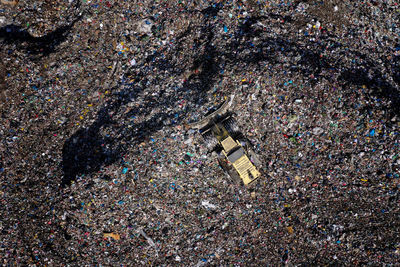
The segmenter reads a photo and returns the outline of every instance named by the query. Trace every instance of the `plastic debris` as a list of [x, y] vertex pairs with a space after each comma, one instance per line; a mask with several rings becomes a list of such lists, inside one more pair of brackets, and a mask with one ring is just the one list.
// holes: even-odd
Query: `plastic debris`
[[[170, 266], [282, 266], [328, 266], [398, 266], [400, 252], [398, 218], [400, 211], [400, 156], [399, 133], [400, 51], [399, 2], [394, 0], [338, 1], [204, 1], [113, 1], [109, 0], [27, 1], [0, 1], [0, 266]], [[191, 127], [220, 108], [230, 111], [238, 125], [226, 124], [262, 175], [250, 188], [236, 183], [217, 141]]]
[[104, 238], [112, 237], [110, 238], [113, 238], [115, 240], [120, 240], [120, 235], [116, 233], [105, 233], [103, 234]]

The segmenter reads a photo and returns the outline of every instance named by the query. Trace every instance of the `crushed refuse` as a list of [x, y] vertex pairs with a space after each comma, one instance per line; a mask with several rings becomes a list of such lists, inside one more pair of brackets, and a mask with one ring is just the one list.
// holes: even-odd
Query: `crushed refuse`
[[[156, 1], [74, 0], [56, 1], [0, 0], [0, 266], [170, 266], [275, 266], [279, 265], [302, 266], [347, 265], [396, 266], [400, 261], [400, 138], [400, 4], [394, 0], [326, 1], [274, 0], [266, 1], [244, 0], [184, 0]], [[251, 189], [232, 182], [218, 162], [218, 151], [211, 151], [198, 131], [191, 126], [216, 109], [233, 95], [233, 117], [253, 152], [249, 157], [262, 175]]]

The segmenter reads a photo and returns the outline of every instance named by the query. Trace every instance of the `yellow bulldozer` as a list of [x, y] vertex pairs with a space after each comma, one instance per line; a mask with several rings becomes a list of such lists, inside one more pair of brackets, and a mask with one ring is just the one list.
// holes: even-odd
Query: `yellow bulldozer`
[[227, 172], [234, 182], [238, 183], [242, 183], [247, 186], [251, 184], [259, 178], [261, 177], [261, 174], [257, 169], [255, 165], [261, 165], [261, 163], [252, 149], [250, 144], [239, 130], [233, 118], [233, 114], [227, 111], [231, 105], [233, 100], [233, 96], [230, 100], [221, 105], [221, 106], [198, 123], [192, 125], [192, 128], [197, 128], [203, 137], [209, 149], [216, 151], [218, 155], [218, 161], [221, 167]]

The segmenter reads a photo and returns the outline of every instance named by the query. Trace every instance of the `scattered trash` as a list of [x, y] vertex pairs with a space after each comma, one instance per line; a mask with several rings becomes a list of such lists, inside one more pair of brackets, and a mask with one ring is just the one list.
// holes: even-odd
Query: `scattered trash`
[[207, 200], [203, 200], [201, 203], [204, 207], [212, 209], [216, 209], [218, 207], [214, 205], [208, 202], [210, 201]]
[[[299, 266], [303, 265], [372, 266], [397, 266], [400, 252], [398, 218], [400, 213], [399, 78], [400, 37], [398, 1], [253, 1], [185, 1], [112, 1], [108, 0], [29, 1], [0, 1], [0, 266], [167, 266], [176, 264], [184, 266]], [[206, 143], [192, 125], [211, 113], [228, 108], [235, 123], [225, 125], [234, 135], [230, 157], [225, 157], [217, 139]], [[234, 182], [221, 166], [241, 158], [242, 150], [248, 152], [248, 159], [261, 174], [250, 188]]]
[[146, 233], [141, 229], [139, 229], [139, 233], [146, 239], [149, 245], [153, 247], [156, 251], [156, 255], [158, 258], [158, 248], [152, 239], [146, 235]]
[[17, 0], [1, 0], [0, 2], [3, 4], [8, 5], [15, 6], [17, 5], [19, 1]]
[[313, 130], [313, 134], [316, 135], [320, 135], [325, 131], [323, 129], [319, 127], [315, 127]]
[[135, 66], [136, 64], [136, 60], [135, 59], [131, 59], [130, 64], [131, 66]]
[[110, 238], [113, 238], [115, 240], [120, 240], [120, 235], [116, 233], [105, 233], [103, 234], [104, 238], [112, 237]]
[[289, 234], [293, 234], [294, 232], [293, 228], [294, 227], [291, 226], [287, 227], [287, 230]]

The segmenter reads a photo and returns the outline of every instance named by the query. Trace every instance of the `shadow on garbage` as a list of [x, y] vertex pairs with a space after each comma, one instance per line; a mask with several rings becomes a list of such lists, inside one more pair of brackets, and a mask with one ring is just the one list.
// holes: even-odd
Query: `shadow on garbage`
[[[99, 113], [95, 122], [86, 129], [84, 128], [80, 129], [71, 136], [64, 144], [62, 154], [63, 154], [62, 167], [64, 175], [61, 185], [64, 187], [69, 185], [79, 176], [98, 171], [104, 166], [120, 160], [123, 153], [126, 150], [127, 144], [137, 144], [143, 141], [150, 135], [166, 126], [171, 126], [181, 122], [182, 117], [176, 117], [177, 111], [173, 109], [178, 101], [184, 98], [193, 103], [197, 103], [202, 104], [208, 91], [213, 87], [218, 74], [217, 68], [218, 64], [217, 59], [217, 54], [215, 48], [211, 43], [213, 38], [212, 27], [207, 23], [208, 19], [206, 16], [206, 23], [202, 38], [205, 42], [205, 50], [194, 62], [193, 69], [198, 69], [201, 65], [201, 71], [195, 76], [190, 77], [181, 86], [171, 93], [167, 94], [163, 91], [158, 92], [158, 96], [149, 95], [144, 98], [144, 105], [139, 105], [131, 109], [125, 116], [130, 117], [134, 115], [148, 115], [156, 107], [155, 104], [163, 110], [170, 108], [170, 112], [158, 112], [151, 116], [151, 118], [140, 123], [131, 128], [123, 126], [119, 126], [117, 122], [113, 120], [110, 114], [116, 112], [122, 107], [127, 104], [134, 101], [135, 97], [145, 90], [146, 79], [147, 73], [135, 74], [137, 84], [145, 84], [141, 86], [129, 86], [118, 93], [105, 105]], [[179, 70], [173, 65], [169, 64], [167, 68], [160, 62], [154, 62], [159, 69], [173, 69], [172, 73], [179, 74]], [[112, 130], [117, 136], [102, 136], [101, 130], [109, 126], [112, 127]], [[153, 54], [148, 57], [154, 57]]]
[[[274, 52], [279, 51], [285, 54], [297, 55], [300, 59], [291, 71], [299, 72], [306, 76], [313, 75], [316, 83], [322, 76], [330, 81], [331, 77], [323, 73], [332, 70], [339, 72], [339, 79], [346, 85], [367, 85], [375, 96], [382, 97], [392, 100], [392, 105], [387, 108], [390, 112], [398, 114], [399, 98], [399, 92], [397, 87], [387, 81], [387, 77], [379, 70], [375, 68], [372, 60], [368, 60], [369, 56], [350, 51], [347, 57], [359, 57], [368, 59], [353, 68], [348, 68], [345, 61], [326, 59], [320, 56], [324, 48], [320, 44], [312, 43], [298, 43], [278, 37], [271, 38], [262, 36], [263, 31], [254, 26], [261, 17], [253, 17], [242, 21], [235, 33], [233, 40], [224, 47], [223, 51], [219, 51], [211, 44], [214, 37], [213, 27], [209, 21], [210, 15], [218, 13], [218, 6], [204, 10], [204, 24], [201, 32], [205, 47], [204, 52], [194, 60], [193, 69], [201, 69], [199, 74], [191, 77], [172, 93], [168, 94], [163, 91], [159, 92], [157, 96], [146, 96], [143, 105], [137, 106], [124, 116], [130, 116], [136, 114], [149, 115], [153, 109], [172, 110], [168, 112], [158, 112], [149, 119], [130, 128], [120, 126], [112, 120], [110, 114], [116, 112], [123, 106], [134, 101], [135, 97], [145, 90], [146, 86], [144, 82], [132, 92], [132, 86], [122, 90], [114, 99], [108, 102], [99, 114], [97, 121], [86, 129], [80, 129], [65, 142], [63, 149], [63, 159], [62, 163], [64, 175], [62, 185], [67, 187], [77, 176], [98, 171], [105, 165], [118, 161], [125, 150], [128, 143], [133, 144], [139, 143], [152, 133], [171, 125], [181, 122], [182, 116], [176, 117], [177, 112], [174, 108], [179, 100], [184, 98], [189, 102], [203, 104], [206, 95], [213, 86], [218, 76], [218, 71], [222, 56], [231, 64], [241, 63], [250, 64], [257, 64], [262, 61], [272, 64], [280, 61]], [[183, 73], [182, 69], [166, 60], [178, 51], [172, 51], [163, 59], [159, 59], [154, 55], [149, 56], [147, 63], [153, 61], [152, 65], [160, 70], [170, 70], [170, 73], [177, 75]], [[111, 126], [117, 136], [102, 136], [100, 129]], [[254, 46], [248, 41], [254, 37], [262, 38], [260, 45]], [[136, 80], [137, 84], [146, 79], [147, 73], [142, 73]], [[252, 53], [241, 53], [248, 48]], [[398, 72], [393, 79], [398, 82]], [[370, 71], [374, 72], [372, 76], [367, 76]], [[186, 116], [191, 110], [185, 110]], [[180, 47], [178, 42], [175, 46]]]
[[[70, 22], [69, 24], [59, 27], [55, 30], [43, 36], [39, 37], [35, 37], [30, 34], [25, 28], [17, 25], [12, 24], [4, 26], [0, 28], [0, 40], [3, 39], [3, 44], [15, 44], [18, 50], [23, 50], [31, 56], [38, 56], [43, 57], [55, 52], [58, 46], [65, 41], [72, 28], [74, 27], [75, 23], [81, 19], [82, 15], [81, 14]], [[81, 1], [75, 1], [78, 3]]]
[[[391, 102], [390, 106], [386, 108], [388, 118], [399, 114], [400, 110], [400, 56], [394, 56], [389, 60], [385, 58], [383, 59], [385, 69], [380, 69], [378, 63], [368, 54], [353, 50], [348, 50], [344, 56], [337, 60], [327, 57], [321, 56], [326, 48], [321, 43], [308, 41], [304, 42], [292, 41], [278, 36], [273, 38], [263, 36], [257, 21], [267, 18], [265, 16], [247, 18], [239, 25], [238, 34], [235, 42], [232, 42], [231, 47], [236, 47], [236, 53], [229, 52], [225, 54], [229, 59], [250, 64], [261, 62], [266, 62], [269, 64], [274, 64], [280, 62], [276, 54], [280, 53], [294, 57], [299, 57], [298, 62], [290, 67], [290, 71], [295, 72], [299, 72], [306, 77], [312, 76], [311, 84], [315, 85], [321, 77], [333, 82], [333, 80], [330, 74], [333, 71], [338, 73], [338, 80], [343, 84], [343, 88], [347, 88], [350, 86], [356, 86], [360, 87], [365, 85], [368, 90], [365, 93], [367, 97], [378, 98], [383, 98]], [[320, 39], [328, 41], [332, 43], [332, 47], [342, 46], [329, 34], [319, 36]], [[251, 41], [255, 36], [262, 40], [259, 45], [254, 46]], [[246, 49], [250, 49], [252, 53], [242, 56], [242, 55]], [[355, 59], [350, 68], [348, 61], [352, 59]]]

